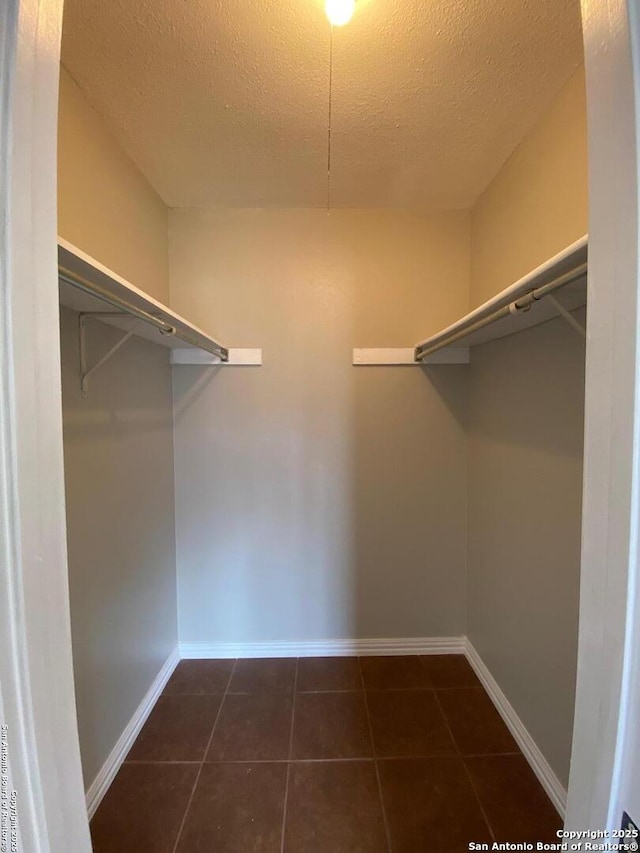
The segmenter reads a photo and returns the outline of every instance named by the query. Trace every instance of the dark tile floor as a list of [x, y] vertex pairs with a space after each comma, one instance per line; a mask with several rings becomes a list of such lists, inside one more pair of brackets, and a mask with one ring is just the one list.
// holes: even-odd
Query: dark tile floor
[[553, 841], [561, 821], [464, 657], [456, 656], [181, 661], [90, 824], [95, 853], [401, 853], [455, 853], [469, 850], [469, 841]]

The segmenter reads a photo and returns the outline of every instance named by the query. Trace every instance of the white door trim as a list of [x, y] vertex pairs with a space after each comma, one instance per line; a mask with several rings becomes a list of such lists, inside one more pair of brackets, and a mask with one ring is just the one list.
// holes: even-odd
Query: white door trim
[[619, 829], [622, 806], [619, 783], [624, 766], [631, 654], [639, 639], [631, 633], [633, 594], [637, 575], [639, 418], [637, 381], [639, 308], [638, 301], [638, 114], [636, 89], [638, 84], [638, 32], [634, 0], [582, 0], [588, 106], [590, 215], [583, 521], [577, 695], [566, 826], [572, 829]]
[[2, 683], [3, 716], [8, 726], [9, 763], [16, 794], [22, 853], [88, 853], [91, 848], [83, 790], [74, 699], [67, 572], [61, 417], [56, 237], [56, 148], [58, 83], [62, 0], [5, 0], [0, 5], [0, 90], [3, 118], [0, 127], [0, 533], [0, 676]]

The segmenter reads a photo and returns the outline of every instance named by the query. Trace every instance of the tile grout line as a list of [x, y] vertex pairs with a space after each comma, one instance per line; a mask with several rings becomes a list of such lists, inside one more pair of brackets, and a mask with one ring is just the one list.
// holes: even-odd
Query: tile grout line
[[235, 659], [229, 676], [228, 681], [217, 712], [210, 735], [207, 742], [194, 783], [178, 832], [172, 853], [177, 853], [178, 848], [195, 794], [196, 790], [215, 731], [218, 722], [220, 717], [225, 700], [228, 694], [230, 685], [239, 659]]
[[290, 733], [285, 785], [281, 831], [281, 853], [284, 853], [286, 823], [288, 799], [292, 756], [293, 749], [294, 727], [298, 677], [299, 667], [299, 658], [296, 658], [296, 663], [293, 690], [292, 703], [292, 712], [290, 728]]
[[[283, 764], [344, 763], [397, 761], [414, 758], [418, 759], [445, 758], [449, 756], [443, 754], [423, 753], [417, 755], [395, 754], [375, 756], [365, 756], [334, 758], [323, 758], [277, 759], [273, 758], [265, 759], [220, 759], [213, 761], [190, 761], [173, 760], [167, 761], [137, 760], [126, 763], [133, 765], [199, 765], [203, 763], [212, 765], [255, 764]], [[466, 754], [464, 758], [520, 757], [521, 753], [511, 752], [509, 753], [480, 753]], [[456, 752], [456, 756], [460, 754]]]
[[376, 778], [385, 834], [387, 850], [391, 853], [392, 849], [391, 838], [383, 795], [378, 763], [368, 702], [367, 693], [360, 657], [357, 657], [358, 663], [366, 713], [373, 757]]
[[497, 840], [493, 827], [490, 821], [468, 768], [464, 756], [460, 756], [465, 772], [472, 788], [484, 819], [486, 823], [493, 841], [496, 842]]
[[436, 701], [446, 725], [455, 747], [457, 755], [463, 766], [465, 774], [470, 784], [480, 810], [482, 816], [485, 822], [491, 836], [493, 842], [496, 842], [496, 837], [493, 828], [479, 796], [478, 792], [474, 784], [459, 746], [455, 738], [448, 719], [439, 699], [437, 690], [434, 690]]
[[[234, 660], [213, 724], [202, 759], [198, 761], [153, 761], [137, 760], [126, 762], [131, 764], [152, 765], [156, 764], [198, 766], [194, 781], [171, 853], [177, 853], [188, 822], [188, 818], [205, 764], [220, 765], [241, 765], [269, 763], [286, 764], [280, 853], [284, 853], [286, 828], [288, 816], [288, 801], [291, 775], [296, 764], [373, 762], [381, 807], [387, 850], [391, 853], [392, 841], [381, 780], [380, 763], [407, 758], [408, 756], [377, 755], [373, 735], [372, 721], [368, 700], [368, 693], [432, 692], [455, 749], [455, 757], [461, 760], [468, 780], [486, 826], [492, 839], [496, 842], [496, 836], [466, 762], [468, 758], [489, 756], [484, 753], [463, 754], [454, 734], [440, 697], [452, 690], [474, 690], [486, 692], [482, 685], [470, 685], [438, 687], [433, 685], [425, 664], [420, 655], [416, 655], [429, 685], [396, 688], [380, 687], [367, 690], [361, 656], [353, 656], [357, 662], [360, 687], [353, 689], [297, 690], [301, 681], [299, 661], [304, 658], [295, 658], [295, 665], [288, 753], [288, 757], [283, 759], [245, 760], [223, 760], [207, 762], [207, 758], [227, 696], [254, 695], [256, 690], [237, 691], [231, 690], [233, 678], [240, 659]], [[294, 759], [295, 715], [298, 694], [356, 694], [361, 691], [363, 695], [372, 750], [372, 757], [301, 759]], [[490, 753], [490, 757], [522, 755], [521, 749], [514, 752]], [[202, 693], [181, 692], [167, 695], [184, 696], [202, 696]]]
[[[464, 690], [473, 691], [471, 690], [486, 692], [481, 685], [445, 686], [435, 686], [430, 683], [426, 685], [417, 685], [406, 687], [376, 687], [368, 688], [368, 692], [387, 692], [391, 693], [435, 691], [439, 693]], [[297, 690], [297, 694], [356, 693], [362, 692], [363, 687], [357, 688], [332, 688], [309, 690]], [[229, 690], [226, 695], [237, 696], [255, 695], [260, 690]], [[191, 696], [214, 695], [200, 692], [172, 692], [167, 696]], [[272, 694], [288, 694], [287, 690], [277, 690], [275, 691], [263, 691]]]
[[[451, 690], [482, 690], [482, 687], [442, 687], [420, 686], [418, 687], [369, 687], [369, 693], [417, 693], [421, 691], [434, 690], [441, 692]], [[339, 689], [331, 687], [324, 690], [298, 690], [297, 692], [303, 695], [309, 693], [318, 694], [331, 693], [358, 693], [362, 692], [362, 687], [356, 687], [349, 689]], [[254, 696], [261, 691], [251, 690], [229, 690], [228, 696]], [[212, 696], [217, 695], [212, 693], [168, 693], [167, 696]], [[287, 694], [288, 690], [280, 690], [268, 691], [263, 691], [271, 696]]]

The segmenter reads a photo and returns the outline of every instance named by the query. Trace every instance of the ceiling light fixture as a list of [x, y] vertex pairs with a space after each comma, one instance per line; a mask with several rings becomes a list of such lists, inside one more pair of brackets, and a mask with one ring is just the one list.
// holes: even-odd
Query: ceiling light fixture
[[342, 26], [348, 23], [351, 19], [354, 13], [355, 7], [355, 0], [325, 0], [325, 8], [326, 14], [330, 22], [334, 26]]

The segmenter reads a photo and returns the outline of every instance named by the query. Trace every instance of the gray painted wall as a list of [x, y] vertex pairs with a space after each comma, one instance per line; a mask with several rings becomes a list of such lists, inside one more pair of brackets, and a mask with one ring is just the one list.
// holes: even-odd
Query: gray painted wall
[[[65, 472], [73, 657], [80, 741], [85, 785], [90, 785], [177, 642], [171, 369], [166, 348], [133, 338], [91, 379], [88, 399], [81, 399], [79, 387], [77, 313], [61, 308], [61, 341]], [[88, 337], [90, 363], [96, 360], [121, 334], [99, 322], [92, 322]]]
[[[475, 350], [470, 374], [469, 467], [468, 636], [558, 776], [566, 784], [568, 779], [576, 672], [579, 593], [584, 385], [584, 342], [562, 321], [555, 322]], [[480, 198], [472, 212], [471, 303], [475, 305], [489, 298], [588, 232], [586, 93], [582, 67], [514, 152]]]
[[425, 218], [389, 211], [237, 211], [181, 210], [170, 212], [171, 295], [173, 308], [234, 346], [263, 346], [263, 368], [174, 368], [177, 535], [180, 640], [199, 643], [459, 635], [465, 628], [466, 367], [353, 368], [352, 346], [404, 346], [462, 314], [467, 309], [469, 262], [468, 214], [458, 211]]
[[574, 710], [579, 591], [584, 397], [584, 341], [561, 319], [475, 349], [470, 372], [468, 558], [468, 636], [561, 781], [567, 785]]

